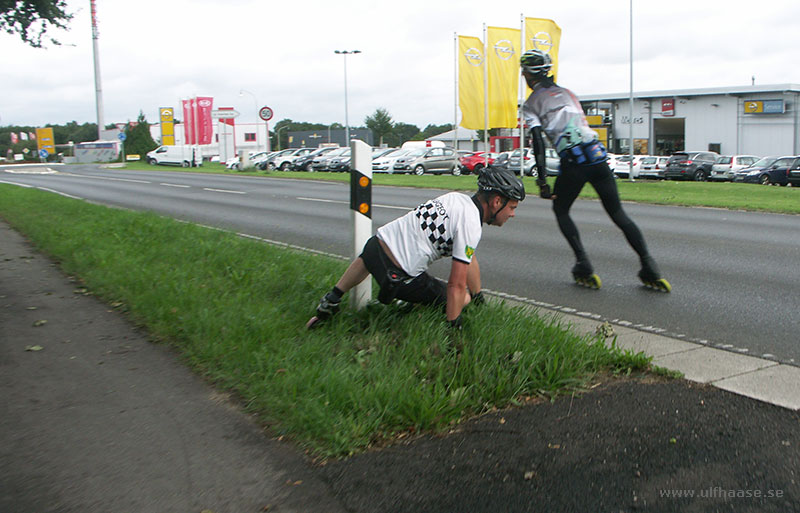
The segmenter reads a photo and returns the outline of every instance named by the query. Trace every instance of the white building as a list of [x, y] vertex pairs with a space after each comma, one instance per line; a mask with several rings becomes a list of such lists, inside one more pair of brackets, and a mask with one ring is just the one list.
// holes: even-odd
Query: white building
[[580, 96], [580, 100], [587, 114], [600, 116], [589, 121], [592, 125], [607, 131], [609, 150], [616, 153], [628, 153], [631, 136], [631, 118], [633, 122], [632, 136], [636, 154], [668, 155], [679, 150], [711, 150], [721, 154], [800, 155], [800, 84], [781, 84], [776, 85], [638, 92], [633, 92], [633, 115], [631, 116], [630, 93]]

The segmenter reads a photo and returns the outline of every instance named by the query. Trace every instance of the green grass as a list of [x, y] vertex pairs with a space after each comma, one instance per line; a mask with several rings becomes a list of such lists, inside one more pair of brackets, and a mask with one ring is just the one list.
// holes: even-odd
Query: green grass
[[523, 401], [532, 396], [551, 397], [580, 388], [597, 373], [627, 373], [648, 367], [650, 358], [606, 346], [600, 337], [578, 336], [548, 317], [496, 302], [466, 309], [464, 332], [452, 333], [446, 328], [441, 310], [419, 307], [406, 311], [397, 306], [374, 305], [357, 312], [346, 307], [329, 325], [309, 332], [303, 328], [318, 300], [343, 271], [347, 262], [282, 248], [147, 213], [108, 208], [36, 190], [0, 185], [0, 216], [58, 262], [65, 271], [81, 278], [85, 287], [147, 329], [154, 340], [175, 346], [193, 369], [220, 388], [237, 393], [249, 411], [254, 412], [277, 433], [288, 436], [321, 457], [349, 455], [402, 434], [443, 430], [472, 415]]
[[[621, 198], [626, 201], [666, 205], [715, 207], [720, 208], [793, 214], [800, 214], [800, 188], [737, 183], [688, 182], [646, 180], [627, 181], [622, 179], [617, 181]], [[426, 175], [421, 176], [389, 174], [375, 174], [372, 181], [377, 185], [424, 187], [451, 190], [475, 190], [476, 176]], [[349, 173], [322, 173], [267, 171], [252, 171], [242, 172], [226, 171], [222, 164], [206, 164], [199, 168], [186, 169], [164, 166], [152, 166], [142, 163], [128, 163], [125, 168], [137, 170], [165, 170], [235, 174], [240, 175], [340, 181], [349, 183]], [[529, 195], [538, 193], [534, 178], [526, 177], [524, 182]], [[588, 184], [581, 193], [581, 198], [596, 199], [597, 195]], [[550, 178], [551, 185], [555, 179]]]

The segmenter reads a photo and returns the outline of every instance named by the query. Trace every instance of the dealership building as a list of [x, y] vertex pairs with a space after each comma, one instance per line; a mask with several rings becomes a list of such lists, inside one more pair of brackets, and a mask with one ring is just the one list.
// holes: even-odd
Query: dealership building
[[630, 93], [579, 96], [590, 123], [605, 141], [610, 151], [617, 153], [628, 153], [631, 138], [636, 154], [668, 155], [675, 151], [711, 150], [721, 154], [782, 155], [799, 155], [800, 149], [800, 84], [780, 84], [774, 85], [639, 92], [633, 92], [632, 113]]

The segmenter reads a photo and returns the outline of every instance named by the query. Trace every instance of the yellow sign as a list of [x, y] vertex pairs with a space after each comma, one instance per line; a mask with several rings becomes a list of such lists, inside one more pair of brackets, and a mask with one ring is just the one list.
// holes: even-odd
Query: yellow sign
[[174, 108], [160, 108], [161, 143], [164, 146], [175, 145], [174, 122]]
[[763, 112], [763, 101], [746, 101], [744, 107], [744, 113], [759, 113]]
[[603, 124], [603, 116], [599, 115], [587, 115], [586, 118], [587, 121], [590, 126], [598, 126]]
[[53, 128], [37, 128], [36, 131], [37, 146], [39, 151], [45, 150], [51, 155], [55, 155], [55, 145], [53, 132]]
[[604, 147], [608, 147], [608, 131], [607, 127], [595, 127], [591, 128], [598, 134], [598, 140], [603, 143]]

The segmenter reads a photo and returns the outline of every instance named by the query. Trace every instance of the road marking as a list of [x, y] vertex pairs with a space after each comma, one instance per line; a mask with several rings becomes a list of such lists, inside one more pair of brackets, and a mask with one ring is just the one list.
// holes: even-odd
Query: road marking
[[149, 184], [153, 182], [140, 180], [119, 178], [105, 177], [85, 175], [80, 174], [68, 173], [60, 173], [65, 175], [83, 178], [113, 181], [129, 182], [134, 183]]
[[160, 185], [170, 187], [185, 188], [189, 188], [192, 186], [187, 185], [177, 184], [163, 183], [158, 184]]
[[[332, 200], [315, 198], [301, 197], [297, 197], [298, 200], [329, 203], [341, 204], [345, 204], [349, 205], [351, 203], [348, 201]], [[396, 209], [405, 211], [409, 211], [413, 209], [413, 207], [387, 205], [379, 204], [374, 204], [373, 207], [393, 209]]]
[[220, 189], [207, 188], [203, 188], [203, 190], [214, 192], [226, 193], [235, 194], [246, 194], [245, 192], [241, 191], [226, 190]]
[[56, 174], [59, 172], [48, 167], [31, 167], [33, 168], [21, 169], [4, 169], [5, 172], [13, 174]]

